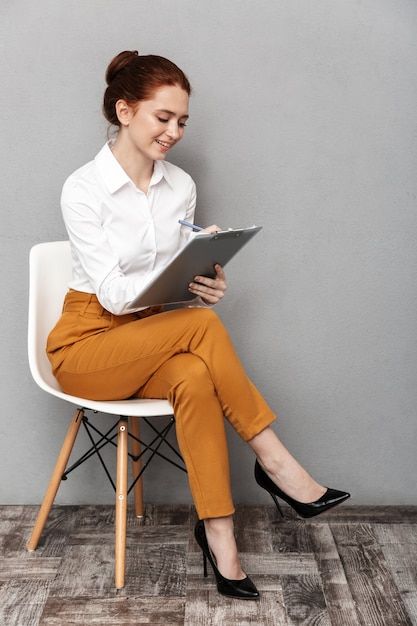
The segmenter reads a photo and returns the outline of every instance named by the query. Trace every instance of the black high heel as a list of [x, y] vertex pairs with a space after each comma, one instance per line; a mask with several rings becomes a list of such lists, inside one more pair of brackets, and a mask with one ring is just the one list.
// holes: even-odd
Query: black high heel
[[278, 496], [285, 501], [302, 517], [307, 518], [315, 516], [341, 503], [350, 497], [350, 493], [330, 488], [316, 501], [309, 503], [302, 503], [292, 498], [286, 494], [273, 482], [262, 468], [256, 459], [254, 472], [256, 482], [270, 494], [274, 501], [282, 517], [284, 517], [276, 496]]
[[203, 520], [199, 520], [196, 525], [194, 533], [196, 540], [203, 552], [203, 563], [204, 577], [207, 577], [207, 559], [209, 560], [216, 578], [218, 592], [223, 595], [234, 598], [243, 599], [258, 599], [260, 595], [254, 584], [249, 577], [239, 580], [227, 579], [220, 573], [215, 563], [215, 558], [210, 549], [208, 544]]

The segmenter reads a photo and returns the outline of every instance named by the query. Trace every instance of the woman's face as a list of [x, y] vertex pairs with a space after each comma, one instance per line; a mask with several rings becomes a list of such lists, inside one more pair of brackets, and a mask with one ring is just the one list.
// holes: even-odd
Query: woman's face
[[163, 159], [170, 148], [182, 138], [188, 116], [188, 109], [189, 95], [177, 85], [174, 86], [163, 86], [154, 92], [152, 99], [138, 102], [136, 110], [120, 100], [116, 105], [123, 130], [127, 134], [130, 141], [145, 157], [152, 159]]

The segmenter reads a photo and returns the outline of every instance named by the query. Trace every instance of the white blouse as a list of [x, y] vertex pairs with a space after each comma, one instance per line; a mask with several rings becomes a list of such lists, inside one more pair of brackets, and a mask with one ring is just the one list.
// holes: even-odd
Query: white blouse
[[[136, 186], [119, 163], [106, 142], [93, 160], [74, 171], [66, 180], [63, 186], [61, 197], [62, 214], [69, 237], [72, 255], [73, 275], [68, 287], [76, 290], [95, 294], [104, 308], [117, 315], [138, 311], [145, 307], [131, 307], [130, 304], [138, 293], [195, 233], [191, 229], [179, 224], [177, 220], [182, 219], [193, 222], [196, 203], [196, 186], [191, 176], [179, 167], [164, 160], [155, 160], [152, 177], [146, 194]], [[187, 302], [187, 305], [205, 305], [199, 297]]]

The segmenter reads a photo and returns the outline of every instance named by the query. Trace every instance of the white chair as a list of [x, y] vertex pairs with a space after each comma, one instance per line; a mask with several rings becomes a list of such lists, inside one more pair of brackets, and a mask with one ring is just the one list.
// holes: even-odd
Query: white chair
[[[71, 254], [68, 240], [36, 244], [30, 251], [30, 269], [28, 335], [28, 355], [31, 374], [39, 387], [48, 393], [76, 405], [77, 409], [72, 418], [26, 549], [33, 551], [37, 546], [62, 479], [66, 479], [68, 473], [93, 455], [97, 454], [116, 492], [115, 519], [115, 586], [121, 589], [124, 585], [127, 505], [127, 495], [133, 488], [135, 504], [135, 516], [143, 517], [142, 472], [156, 453], [180, 469], [185, 469], [157, 450], [163, 442], [182, 460], [181, 455], [167, 442], [166, 437], [174, 422], [173, 409], [168, 400], [150, 399], [132, 399], [116, 401], [93, 401], [64, 393], [52, 373], [50, 364], [45, 351], [47, 336], [61, 314], [63, 301], [71, 275]], [[74, 465], [66, 468], [81, 422], [86, 427], [92, 446]], [[121, 416], [109, 432], [102, 433], [90, 423], [85, 414], [86, 410]], [[110, 443], [117, 447], [116, 486], [112, 481], [99, 450]], [[140, 440], [138, 417], [143, 417], [157, 435], [149, 445]], [[168, 424], [160, 432], [146, 419], [154, 416], [172, 416]], [[128, 488], [128, 456], [132, 459], [133, 484]], [[92, 439], [91, 428], [102, 436], [97, 442]], [[147, 450], [151, 453], [145, 464], [142, 464], [142, 456]], [[129, 436], [132, 444], [130, 454], [128, 443]], [[117, 446], [113, 441], [117, 436]], [[117, 431], [112, 435], [111, 430]]]

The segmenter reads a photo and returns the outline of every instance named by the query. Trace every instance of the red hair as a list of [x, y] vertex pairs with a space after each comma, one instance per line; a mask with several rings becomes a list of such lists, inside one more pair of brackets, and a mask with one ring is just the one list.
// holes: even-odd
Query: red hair
[[107, 68], [105, 78], [108, 85], [104, 94], [102, 111], [109, 123], [121, 127], [116, 113], [115, 104], [120, 99], [125, 100], [129, 105], [133, 106], [140, 101], [151, 99], [156, 89], [166, 85], [177, 85], [191, 95], [191, 86], [184, 72], [171, 61], [163, 57], [155, 55], [139, 55], [137, 50], [121, 52], [114, 57]]

